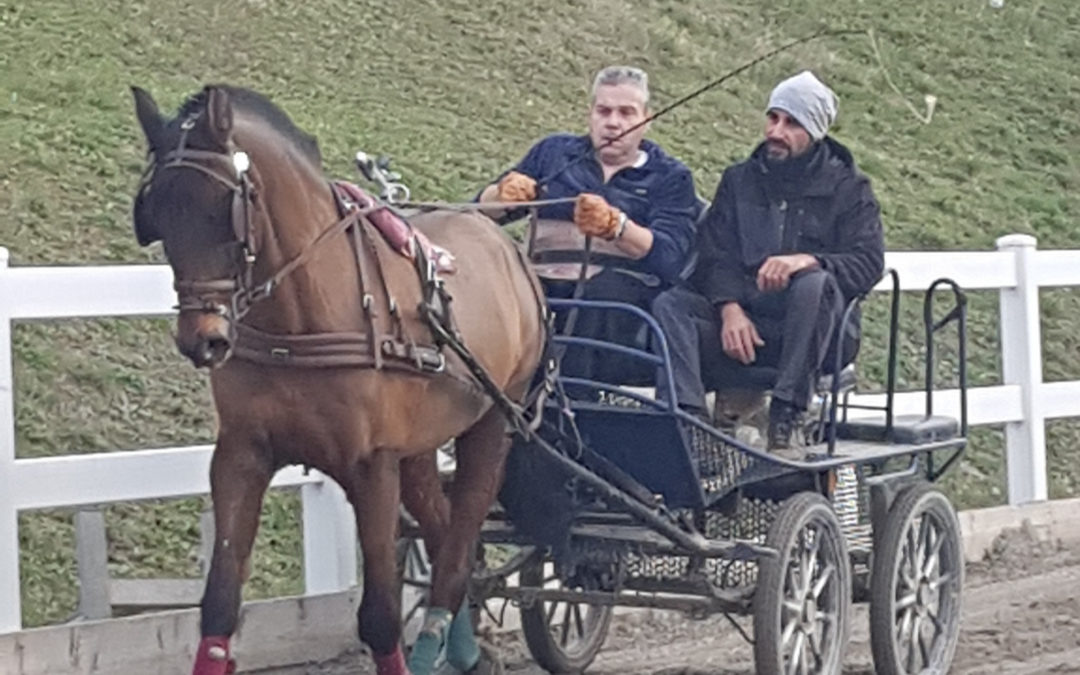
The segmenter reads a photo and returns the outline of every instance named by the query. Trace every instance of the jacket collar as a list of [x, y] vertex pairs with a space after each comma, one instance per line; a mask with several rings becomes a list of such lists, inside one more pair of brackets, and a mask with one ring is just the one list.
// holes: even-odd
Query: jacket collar
[[764, 185], [769, 193], [782, 195], [787, 198], [828, 196], [834, 193], [842, 180], [855, 172], [854, 160], [849, 150], [844, 146], [830, 137], [826, 137], [810, 150], [812, 154], [807, 160], [804, 168], [786, 176], [784, 171], [770, 164], [767, 160], [764, 142], [758, 145], [753, 152], [750, 159], [755, 170], [764, 180]]

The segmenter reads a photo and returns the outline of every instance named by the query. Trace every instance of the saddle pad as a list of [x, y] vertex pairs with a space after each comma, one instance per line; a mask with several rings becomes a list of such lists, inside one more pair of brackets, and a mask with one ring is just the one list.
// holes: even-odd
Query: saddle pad
[[[434, 262], [437, 271], [441, 273], [454, 273], [454, 256], [446, 249], [430, 242], [424, 234], [414, 228], [387, 206], [382, 206], [368, 213], [367, 218], [380, 232], [392, 248], [411, 260], [415, 257], [415, 241], [421, 246], [427, 258]], [[369, 208], [377, 206], [376, 200], [355, 184], [344, 181], [335, 181], [333, 184], [346, 201], [360, 208]]]

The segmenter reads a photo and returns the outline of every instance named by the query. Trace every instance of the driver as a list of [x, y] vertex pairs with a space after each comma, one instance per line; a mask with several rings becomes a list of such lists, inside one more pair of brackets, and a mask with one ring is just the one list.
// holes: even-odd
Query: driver
[[[584, 299], [624, 301], [648, 311], [653, 300], [677, 281], [687, 266], [700, 207], [689, 168], [644, 137], [648, 129], [649, 97], [647, 74], [639, 68], [612, 66], [599, 71], [594, 80], [588, 114], [587, 135], [553, 134], [536, 143], [519, 163], [481, 191], [479, 202], [522, 202], [537, 199], [576, 198], [575, 202], [542, 207], [537, 214], [542, 219], [573, 220], [582, 234], [611, 242], [625, 258], [609, 258], [604, 269], [585, 284]], [[608, 352], [576, 348], [568, 350], [561, 366], [564, 374], [623, 384], [652, 382], [653, 370], [642, 363], [638, 373], [631, 373], [632, 365]], [[633, 346], [642, 321], [624, 312], [580, 312], [573, 334]], [[544, 280], [548, 297], [571, 297], [575, 282]]]

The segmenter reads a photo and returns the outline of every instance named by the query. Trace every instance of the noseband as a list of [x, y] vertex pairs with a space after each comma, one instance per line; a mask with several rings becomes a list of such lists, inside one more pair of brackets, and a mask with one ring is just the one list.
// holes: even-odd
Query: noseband
[[218, 314], [228, 319], [232, 330], [257, 302], [270, 296], [276, 286], [288, 275], [307, 261], [317, 246], [335, 234], [345, 230], [366, 212], [358, 209], [348, 213], [324, 231], [265, 281], [255, 284], [252, 273], [257, 259], [253, 215], [256, 192], [249, 175], [250, 159], [245, 152], [238, 150], [223, 152], [187, 148], [187, 137], [201, 113], [195, 113], [180, 123], [181, 135], [176, 149], [164, 155], [159, 162], [152, 161], [139, 187], [140, 196], [148, 192], [155, 177], [160, 172], [173, 169], [191, 169], [208, 176], [228, 189], [232, 194], [230, 217], [238, 253], [234, 260], [235, 268], [231, 277], [205, 280], [175, 279], [174, 288], [178, 295], [178, 310]]

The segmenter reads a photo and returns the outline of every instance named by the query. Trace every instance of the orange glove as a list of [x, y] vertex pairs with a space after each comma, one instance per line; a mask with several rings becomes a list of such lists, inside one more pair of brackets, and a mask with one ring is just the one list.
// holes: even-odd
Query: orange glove
[[534, 179], [522, 173], [512, 171], [501, 179], [498, 185], [498, 200], [505, 202], [521, 202], [535, 200], [537, 192], [537, 185]]
[[621, 214], [620, 210], [608, 204], [604, 198], [598, 195], [587, 193], [579, 194], [575, 204], [574, 215], [574, 221], [582, 234], [601, 238], [607, 240], [612, 240], [617, 233], [619, 220]]

